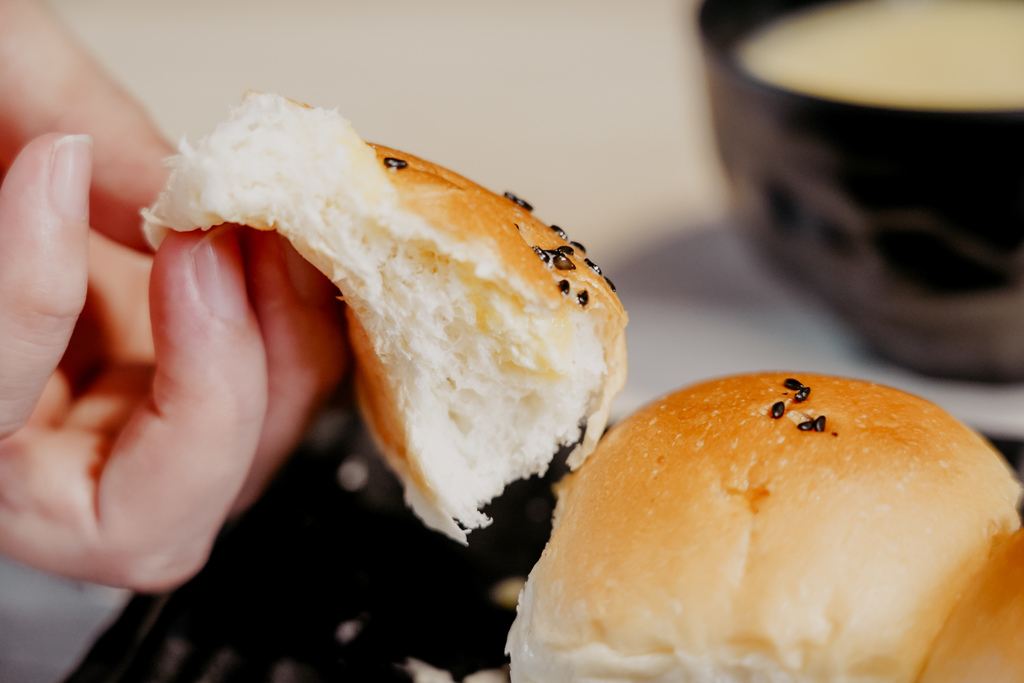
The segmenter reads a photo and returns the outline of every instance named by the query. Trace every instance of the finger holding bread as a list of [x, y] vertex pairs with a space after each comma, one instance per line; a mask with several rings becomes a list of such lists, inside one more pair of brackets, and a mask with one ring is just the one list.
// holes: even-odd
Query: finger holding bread
[[267, 404], [266, 362], [258, 322], [248, 300], [241, 252], [235, 232], [224, 228], [205, 235], [173, 235], [156, 256], [150, 280], [156, 368], [110, 368], [77, 393], [66, 420], [47, 425], [34, 423], [0, 443], [0, 552], [35, 567], [77, 579], [147, 591], [165, 590], [188, 579], [202, 567], [248, 475], [260, 437]]
[[175, 584], [193, 575], [203, 564], [248, 475], [260, 437], [268, 400], [265, 352], [257, 320], [247, 295], [241, 248], [234, 230], [223, 229], [204, 235], [175, 235], [156, 256], [151, 277], [151, 300], [156, 358], [155, 372], [147, 393], [102, 457], [96, 484], [97, 558], [124, 556], [122, 584], [152, 589]]

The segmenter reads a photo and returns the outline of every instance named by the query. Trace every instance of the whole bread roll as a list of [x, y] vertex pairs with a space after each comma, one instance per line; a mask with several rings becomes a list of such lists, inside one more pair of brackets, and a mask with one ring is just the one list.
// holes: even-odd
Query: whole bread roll
[[512, 195], [498, 196], [452, 172], [402, 152], [363, 142], [338, 112], [304, 106], [277, 95], [250, 93], [228, 119], [195, 146], [184, 143], [170, 162], [169, 184], [153, 207], [144, 213], [146, 234], [154, 246], [171, 230], [187, 231], [231, 223], [282, 233], [302, 255], [337, 284], [346, 302], [356, 363], [357, 392], [365, 416], [390, 464], [404, 482], [407, 502], [428, 525], [464, 542], [467, 531], [490, 521], [479, 509], [511, 481], [544, 471], [560, 445], [576, 445], [569, 464], [576, 465], [592, 450], [605, 427], [611, 402], [624, 383], [626, 368], [624, 333], [626, 316], [612, 286], [579, 244], [569, 245], [562, 230], [536, 220], [526, 202]]
[[513, 682], [642, 681], [705, 683], [911, 682], [917, 678], [932, 644], [960, 592], [988, 558], [991, 548], [1019, 528], [1016, 506], [1021, 490], [1010, 468], [985, 440], [931, 403], [887, 387], [828, 376], [766, 373], [711, 380], [658, 400], [613, 427], [584, 465], [560, 484], [553, 535], [524, 588], [507, 644]]
[[940, 634], [919, 683], [1019, 683], [1024, 680], [1024, 531], [1019, 531], [995, 551], [991, 559], [969, 585]]

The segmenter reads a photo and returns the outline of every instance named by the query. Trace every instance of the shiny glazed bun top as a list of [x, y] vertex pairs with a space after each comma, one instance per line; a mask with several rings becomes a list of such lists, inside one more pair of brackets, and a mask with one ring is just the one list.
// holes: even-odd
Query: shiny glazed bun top
[[560, 445], [576, 445], [571, 464], [578, 464], [593, 449], [605, 426], [611, 402], [625, 380], [625, 314], [612, 286], [580, 244], [568, 242], [565, 233], [534, 218], [528, 203], [512, 195], [496, 195], [452, 172], [402, 152], [365, 143], [336, 111], [308, 107], [276, 95], [250, 93], [229, 118], [195, 146], [183, 142], [179, 156], [171, 158], [168, 186], [146, 215], [145, 233], [155, 246], [170, 231], [206, 230], [226, 222], [279, 233], [338, 286], [346, 302], [357, 365], [357, 391], [364, 414], [390, 464], [404, 482], [407, 501], [427, 524], [463, 541], [467, 531], [490, 521], [479, 509], [512, 481], [544, 470]]
[[879, 385], [827, 376], [766, 373], [711, 380], [658, 400], [612, 428], [585, 464], [560, 485], [555, 529], [546, 550], [529, 577], [508, 642], [514, 682], [584, 681], [791, 682], [914, 681], [958, 594], [985, 561], [992, 547], [1020, 526], [1015, 508], [1021, 488], [1000, 455], [976, 434], [928, 401]]

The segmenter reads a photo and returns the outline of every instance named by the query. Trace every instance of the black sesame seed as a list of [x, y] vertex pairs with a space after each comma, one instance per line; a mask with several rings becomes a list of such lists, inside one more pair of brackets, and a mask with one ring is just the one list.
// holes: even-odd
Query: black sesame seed
[[570, 285], [569, 281], [564, 279], [559, 282], [559, 289], [563, 295], [568, 295], [570, 291]]
[[611, 279], [609, 279], [606, 275], [604, 278], [608, 285], [612, 291], [612, 292], [616, 292], [617, 291], [615, 286]]
[[570, 244], [574, 247], [581, 252], [585, 254], [586, 250], [586, 249], [583, 244], [577, 241], [571, 241]]
[[564, 230], [559, 227], [560, 226], [555, 225], [551, 225], [550, 228], [564, 240], [568, 241], [568, 237]]
[[551, 260], [551, 254], [547, 251], [536, 246], [532, 246], [533, 250], [538, 256], [545, 264], [549, 264]]
[[815, 421], [811, 420], [808, 420], [797, 425], [801, 431], [810, 431], [814, 429], [815, 425]]
[[814, 420], [814, 431], [819, 432], [824, 432], [826, 425], [826, 418], [823, 414]]
[[532, 205], [510, 192], [505, 192], [504, 196], [518, 205], [528, 211], [532, 211], [533, 209]]
[[600, 267], [594, 263], [588, 258], [585, 258], [584, 261], [593, 271], [599, 275], [601, 275], [602, 271]]
[[382, 162], [390, 169], [402, 169], [407, 167], [409, 163], [404, 160], [392, 157], [386, 157]]
[[566, 256], [560, 252], [555, 251], [551, 256], [551, 261], [555, 268], [559, 270], [575, 270], [576, 268], [572, 261]]
[[780, 401], [773, 404], [771, 408], [771, 415], [774, 419], [778, 419], [782, 417], [785, 411], [785, 406], [784, 402]]
[[809, 386], [803, 386], [794, 396], [794, 401], [799, 403], [805, 401], [808, 397], [811, 390]]
[[801, 389], [805, 386], [801, 382], [795, 379], [791, 378], [787, 378], [784, 382], [784, 386], [789, 389], [796, 391]]
[[575, 252], [572, 246], [563, 245], [556, 248], [556, 251], [566, 255], [573, 255]]
[[589, 301], [589, 295], [587, 291], [583, 290], [577, 294], [577, 299], [580, 305], [585, 307]]

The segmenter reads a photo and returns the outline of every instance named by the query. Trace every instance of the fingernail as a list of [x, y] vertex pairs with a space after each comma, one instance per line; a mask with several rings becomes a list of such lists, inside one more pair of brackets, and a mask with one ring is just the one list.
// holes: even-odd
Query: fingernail
[[212, 231], [193, 247], [190, 252], [194, 267], [201, 299], [216, 317], [227, 320], [238, 321], [247, 318], [249, 307], [247, 293], [245, 289], [244, 277], [232, 271], [227, 250], [240, 251], [237, 242], [231, 234], [220, 229]]
[[90, 135], [68, 135], [57, 140], [54, 144], [51, 171], [51, 199], [57, 211], [65, 218], [76, 221], [87, 221], [89, 213], [89, 189], [91, 180], [93, 140]]
[[307, 305], [318, 305], [322, 302], [332, 297], [324, 294], [334, 287], [314, 266], [303, 258], [284, 238], [280, 238], [280, 246], [284, 253], [286, 270], [293, 287], [302, 302]]

